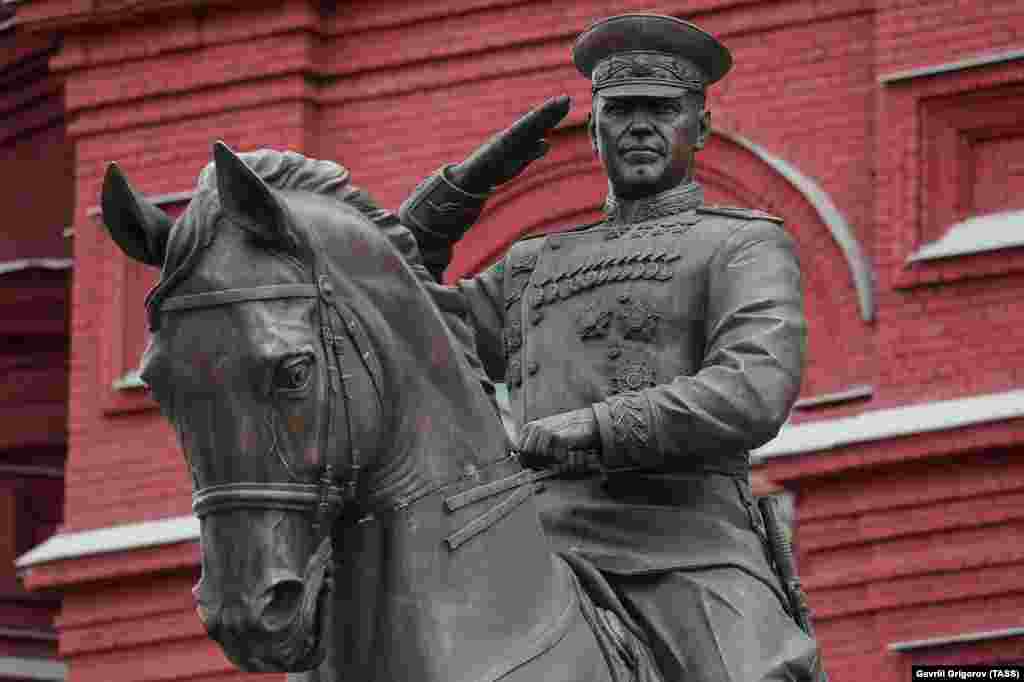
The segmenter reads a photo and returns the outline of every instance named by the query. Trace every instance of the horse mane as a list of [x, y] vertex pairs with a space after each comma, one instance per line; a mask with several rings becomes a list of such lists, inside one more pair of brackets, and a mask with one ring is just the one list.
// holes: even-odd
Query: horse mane
[[[392, 212], [380, 207], [368, 192], [352, 184], [350, 170], [332, 161], [312, 159], [295, 152], [260, 149], [238, 154], [239, 158], [261, 179], [274, 189], [305, 191], [333, 198], [353, 208], [374, 224], [384, 227], [397, 223], [398, 219]], [[218, 222], [224, 217], [217, 187], [215, 163], [211, 162], [201, 171], [193, 197], [185, 211], [176, 222], [168, 238], [165, 257], [160, 280], [147, 296], [146, 305], [150, 329], [156, 329], [156, 314], [162, 302], [178, 284], [186, 278], [194, 268], [203, 252], [216, 238]]]

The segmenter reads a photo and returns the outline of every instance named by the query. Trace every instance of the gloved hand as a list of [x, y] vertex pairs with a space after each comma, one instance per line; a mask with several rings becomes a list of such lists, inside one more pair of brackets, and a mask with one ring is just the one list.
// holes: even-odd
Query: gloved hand
[[521, 429], [518, 447], [523, 465], [533, 468], [549, 468], [561, 473], [582, 474], [601, 471], [599, 444], [600, 440], [594, 409], [588, 407], [528, 422]]
[[475, 194], [486, 194], [495, 187], [516, 177], [532, 162], [545, 154], [549, 147], [543, 137], [566, 116], [571, 106], [571, 99], [563, 95], [548, 100], [519, 119], [508, 128], [496, 134], [463, 161], [448, 169], [449, 180], [462, 190]]

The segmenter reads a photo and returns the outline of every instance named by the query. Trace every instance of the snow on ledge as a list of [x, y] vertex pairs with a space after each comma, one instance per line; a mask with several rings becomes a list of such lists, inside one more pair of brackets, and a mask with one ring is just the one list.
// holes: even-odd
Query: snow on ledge
[[945, 430], [1024, 417], [1024, 390], [1014, 390], [1008, 392], [924, 403], [870, 411], [851, 416], [784, 426], [776, 438], [760, 448], [751, 452], [752, 463], [756, 464], [770, 458], [813, 453], [853, 444]]
[[909, 257], [908, 263], [941, 259], [964, 255], [995, 251], [1010, 248], [1024, 246], [1024, 211], [1009, 211], [974, 217], [954, 225], [938, 240], [925, 245]]
[[0, 674], [4, 679], [11, 678], [22, 680], [34, 680], [55, 682], [66, 679], [68, 670], [67, 664], [57, 660], [9, 656], [0, 656]]
[[53, 536], [17, 559], [15, 565], [19, 570], [62, 559], [68, 559], [125, 550], [130, 550], [198, 540], [200, 525], [198, 518], [189, 515], [68, 533], [61, 533]]

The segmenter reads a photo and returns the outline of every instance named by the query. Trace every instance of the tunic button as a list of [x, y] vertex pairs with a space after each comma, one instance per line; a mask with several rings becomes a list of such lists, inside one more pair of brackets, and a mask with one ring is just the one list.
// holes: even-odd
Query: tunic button
[[630, 295], [628, 294], [623, 293], [618, 295], [618, 301], [621, 303], [628, 303], [631, 299]]
[[532, 313], [531, 323], [535, 326], [539, 325], [542, 320], [543, 320], [544, 316], [543, 311], [537, 310]]
[[539, 364], [535, 361], [531, 361], [527, 367], [527, 371], [530, 376], [535, 375], [539, 369]]
[[521, 365], [519, 359], [514, 359], [509, 362], [507, 369], [506, 381], [516, 387], [522, 386], [522, 378]]
[[621, 354], [621, 348], [617, 347], [612, 347], [607, 350], [607, 358], [612, 359], [618, 358]]
[[558, 250], [561, 246], [560, 242], [554, 240], [550, 242], [550, 249], [553, 250]]

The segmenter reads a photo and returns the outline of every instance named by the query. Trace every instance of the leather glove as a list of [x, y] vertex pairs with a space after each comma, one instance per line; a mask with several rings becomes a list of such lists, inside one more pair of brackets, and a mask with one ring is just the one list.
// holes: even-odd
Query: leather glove
[[533, 468], [546, 468], [567, 474], [585, 474], [602, 470], [599, 447], [600, 439], [597, 422], [593, 409], [589, 407], [528, 422], [521, 429], [518, 447], [523, 465]]
[[516, 177], [532, 162], [545, 154], [549, 147], [543, 137], [566, 116], [572, 104], [569, 96], [563, 95], [548, 100], [519, 119], [508, 128], [498, 133], [477, 149], [465, 160], [449, 168], [449, 179], [461, 189], [474, 194], [486, 194], [495, 187]]

